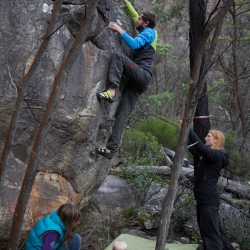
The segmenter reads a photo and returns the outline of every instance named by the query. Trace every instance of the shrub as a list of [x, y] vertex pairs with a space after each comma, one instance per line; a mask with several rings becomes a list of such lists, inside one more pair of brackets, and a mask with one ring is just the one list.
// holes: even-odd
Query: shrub
[[140, 123], [136, 126], [136, 129], [140, 131], [145, 133], [149, 133], [155, 137], [158, 143], [165, 147], [172, 149], [176, 146], [179, 132], [178, 127], [172, 124], [162, 120], [158, 118], [150, 118]]
[[[123, 178], [127, 180], [130, 187], [133, 192], [133, 203], [135, 206], [142, 205], [154, 194], [160, 191], [163, 185], [163, 181], [161, 179], [157, 174], [157, 170], [154, 166], [159, 166], [162, 159], [162, 155], [161, 148], [155, 137], [151, 133], [147, 132], [142, 132], [135, 129], [131, 129], [126, 131], [124, 136], [123, 143], [120, 149], [120, 154], [125, 156], [127, 155], [129, 159], [128, 163], [123, 165], [122, 168]], [[158, 186], [153, 183], [158, 183]]]
[[174, 216], [175, 220], [176, 221], [178, 226], [181, 227], [187, 222], [192, 219], [195, 215], [195, 207], [196, 203], [195, 201], [193, 192], [187, 189], [186, 190], [186, 194], [184, 193], [180, 196], [178, 198], [175, 202], [176, 203], [175, 208]]
[[236, 175], [245, 176], [248, 174], [249, 176], [249, 172], [248, 161], [247, 157], [240, 153], [238, 149], [238, 145], [237, 140], [237, 135], [233, 132], [232, 132], [225, 135], [226, 142], [225, 145], [226, 152], [229, 153], [230, 165], [227, 169], [232, 175]]
[[[165, 184], [157, 174], [157, 170], [154, 168], [150, 166], [145, 166], [142, 168], [133, 165], [131, 166], [126, 165], [122, 167], [123, 174], [123, 178], [126, 179], [133, 193], [134, 197], [133, 197], [135, 207], [136, 206], [141, 206], [145, 204], [153, 195], [159, 193], [161, 189]], [[155, 184], [157, 181], [158, 185]]]
[[136, 130], [132, 129], [133, 130], [126, 130], [121, 148], [120, 149], [120, 154], [127, 156], [131, 159], [131, 164], [134, 163], [138, 165], [157, 165], [161, 158], [160, 149], [159, 144], [154, 136], [150, 133], [146, 132], [146, 133]]
[[83, 243], [82, 250], [90, 250], [88, 249], [102, 250], [121, 234], [122, 230], [127, 223], [127, 219], [125, 219], [119, 211], [114, 212], [111, 208], [108, 208], [100, 210], [98, 204], [92, 202], [82, 209], [83, 218], [82, 216], [81, 224], [75, 228], [76, 232], [80, 234], [83, 238]]
[[149, 104], [155, 107], [155, 108], [159, 108], [163, 106], [165, 104], [169, 102], [169, 103], [173, 102], [173, 94], [172, 94], [169, 92], [163, 92], [160, 94], [154, 95], [150, 95], [147, 100], [148, 104]]
[[223, 222], [223, 226], [231, 242], [235, 242], [240, 244], [242, 250], [248, 250], [250, 246], [250, 223], [247, 212], [247, 208], [241, 209], [236, 208], [232, 206], [227, 205], [224, 205], [220, 206], [220, 217]]

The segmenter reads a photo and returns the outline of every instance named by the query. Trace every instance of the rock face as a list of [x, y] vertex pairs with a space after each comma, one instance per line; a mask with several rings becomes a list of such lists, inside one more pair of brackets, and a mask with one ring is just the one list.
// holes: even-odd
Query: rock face
[[91, 200], [97, 202], [98, 204], [102, 204], [107, 206], [120, 207], [124, 207], [128, 206], [128, 202], [129, 198], [131, 195], [131, 191], [126, 181], [126, 180], [123, 179], [119, 177], [111, 175], [108, 175], [103, 183], [96, 192], [95, 191], [91, 197]]
[[[110, 30], [107, 26], [110, 21], [118, 22], [130, 35], [136, 35], [133, 25], [123, 7], [118, 2], [109, 0], [99, 0], [92, 26], [91, 35], [93, 39], [85, 42], [68, 75], [66, 83], [61, 92], [60, 99], [43, 147], [36, 178], [25, 215], [24, 230], [29, 230], [37, 219], [57, 208], [66, 201], [71, 201], [82, 206], [92, 192], [99, 187], [107, 176], [111, 162], [102, 157], [96, 156], [94, 150], [95, 145], [104, 146], [112, 126], [119, 98], [111, 105], [97, 100], [95, 92], [105, 90], [109, 63], [113, 51], [123, 52], [129, 56], [129, 50], [116, 33]], [[50, 38], [50, 42], [37, 70], [30, 81], [21, 105], [22, 109], [14, 139], [4, 181], [3, 194], [0, 199], [0, 240], [7, 240], [17, 199], [34, 139], [50, 94], [51, 87], [60, 66], [70, 49], [81, 23], [85, 16], [85, 0], [68, 0], [61, 7], [61, 11], [57, 24], [58, 29]], [[1, 57], [0, 66], [1, 70], [0, 81], [0, 148], [3, 149], [17, 95], [18, 86], [34, 59], [49, 22], [54, 2], [49, 0], [26, 0], [22, 1], [10, 0], [1, 2], [2, 12], [0, 22], [1, 23], [0, 40]]]

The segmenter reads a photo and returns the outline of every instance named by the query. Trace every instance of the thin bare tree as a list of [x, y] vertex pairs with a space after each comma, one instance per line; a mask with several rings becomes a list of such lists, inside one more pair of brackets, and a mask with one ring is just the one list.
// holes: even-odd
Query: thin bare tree
[[238, 37], [237, 20], [237, 16], [235, 3], [234, 2], [233, 7], [233, 8], [230, 12], [231, 15], [233, 20], [233, 34], [232, 47], [233, 55], [232, 53], [233, 61], [233, 73], [232, 71], [233, 79], [233, 95], [236, 100], [235, 106], [236, 105], [238, 106], [234, 108], [234, 110], [238, 110], [241, 123], [242, 134], [245, 141], [247, 135], [247, 131], [246, 120], [243, 107], [240, 91], [239, 75], [239, 71], [238, 44]]

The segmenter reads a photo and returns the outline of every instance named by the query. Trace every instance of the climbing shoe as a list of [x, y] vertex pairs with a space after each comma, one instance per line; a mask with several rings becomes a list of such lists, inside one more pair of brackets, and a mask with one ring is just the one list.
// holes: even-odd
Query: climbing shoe
[[97, 95], [98, 98], [103, 99], [111, 103], [113, 103], [115, 99], [115, 97], [112, 97], [112, 96], [109, 90], [102, 92], [98, 92]]
[[96, 153], [101, 155], [107, 158], [108, 159], [112, 159], [112, 158], [114, 154], [114, 152], [112, 151], [109, 153], [106, 148], [103, 149], [95, 148]]

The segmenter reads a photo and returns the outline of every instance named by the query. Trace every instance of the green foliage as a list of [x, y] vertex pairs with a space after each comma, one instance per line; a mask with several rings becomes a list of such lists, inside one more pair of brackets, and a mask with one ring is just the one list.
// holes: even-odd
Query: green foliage
[[84, 229], [85, 223], [86, 225], [89, 221], [89, 217], [90, 209], [91, 209], [89, 205], [89, 204], [85, 206], [81, 209], [82, 217], [80, 221], [80, 224], [77, 224], [75, 227], [77, 233], [78, 231], [78, 233], [82, 231]]
[[91, 249], [102, 250], [121, 234], [122, 229], [125, 225], [127, 221], [122, 215], [122, 213], [115, 213], [109, 209], [100, 211], [100, 210], [96, 204], [92, 202], [82, 209], [83, 216], [80, 225], [76, 228], [76, 232], [82, 236], [84, 240], [84, 247], [81, 249], [84, 250]]
[[170, 44], [161, 44], [158, 40], [157, 42], [157, 53], [163, 55], [167, 55], [169, 50], [174, 49], [174, 46]]
[[160, 0], [156, 0], [153, 5], [152, 8], [154, 13], [155, 13], [157, 17], [157, 21], [160, 22], [165, 22], [167, 18], [166, 18], [167, 16], [166, 5], [164, 1]]
[[176, 206], [176, 209], [174, 213], [174, 218], [175, 216], [176, 220], [180, 227], [181, 227], [187, 222], [194, 217], [195, 213], [195, 205], [196, 203], [194, 197], [193, 192], [189, 192], [191, 193], [181, 195], [179, 198], [178, 202]]
[[168, 239], [171, 241], [174, 241], [175, 239], [175, 232], [173, 228], [172, 227], [169, 231], [168, 235]]
[[[222, 85], [226, 83], [225, 82], [223, 78], [220, 79], [216, 81], [213, 81], [211, 85], [207, 86], [208, 96], [209, 103], [214, 103], [218, 102], [218, 98], [220, 95], [220, 98], [222, 93], [217, 89]], [[212, 91], [211, 93], [209, 92]]]
[[148, 104], [157, 108], [161, 107], [163, 105], [167, 105], [165, 104], [169, 103], [173, 101], [173, 94], [172, 94], [169, 92], [165, 92], [161, 93], [157, 95], [150, 95], [147, 100]]
[[140, 214], [139, 212], [138, 219], [143, 223], [144, 223], [150, 220], [151, 222], [153, 219], [153, 217], [152, 212], [141, 212]]
[[237, 140], [237, 136], [236, 132], [233, 132], [233, 131], [225, 135], [225, 141], [226, 139], [225, 148], [226, 150], [229, 154], [230, 162], [230, 166], [226, 169], [233, 175], [246, 176], [246, 174], [249, 174], [248, 161], [249, 161], [247, 157], [241, 154], [238, 149]]
[[145, 104], [147, 108], [147, 110], [151, 110], [148, 112], [151, 113], [151, 111], [155, 112], [159, 114], [164, 114], [165, 117], [166, 113], [170, 113], [174, 104], [174, 97], [172, 93], [165, 91], [167, 92], [160, 92], [159, 94], [151, 95], [145, 100]]
[[158, 143], [165, 147], [173, 149], [177, 143], [179, 131], [177, 126], [176, 126], [171, 123], [169, 123], [158, 118], [150, 118], [140, 123], [136, 126], [136, 129], [140, 131], [145, 133], [149, 133], [154, 136]]
[[133, 192], [134, 196], [134, 202], [135, 206], [141, 206], [145, 204], [146, 202], [151, 196], [149, 193], [151, 187], [153, 186], [154, 182], [156, 182], [160, 183], [160, 185], [156, 191], [153, 193], [158, 193], [163, 186], [164, 186], [164, 182], [162, 182], [160, 178], [157, 174], [157, 170], [154, 168], [150, 166], [144, 166], [143, 169], [133, 165], [131, 166], [126, 165], [122, 167], [123, 174], [123, 178], [127, 180], [128, 184], [131, 188]]
[[197, 244], [199, 244], [201, 241], [201, 239], [199, 235], [197, 234], [193, 234], [192, 237], [193, 242]]
[[180, 1], [175, 1], [172, 3], [168, 12], [168, 19], [171, 19], [175, 17], [179, 17], [182, 11], [185, 11], [186, 13], [188, 6], [188, 2], [185, 0], [178, 0]]
[[208, 87], [208, 91], [210, 91], [215, 88], [220, 86], [221, 85], [225, 83], [224, 79], [222, 78], [218, 79], [220, 80], [214, 81], [213, 81], [211, 85], [212, 85], [212, 87], [208, 86], [207, 89]]
[[219, 88], [221, 85], [225, 84], [225, 82], [224, 78], [221, 78], [216, 81], [214, 81], [210, 84], [212, 85], [207, 86], [207, 90], [209, 91], [213, 91], [213, 95], [219, 91], [214, 91], [214, 90]]
[[[188, 1], [184, 0], [175, 1], [171, 4], [169, 9], [166, 9], [166, 2], [161, 0], [156, 0], [153, 5], [152, 8], [157, 17], [157, 19], [160, 23], [161, 22], [171, 21], [174, 26], [174, 29], [177, 30], [181, 25], [183, 21], [187, 16], [188, 10]], [[173, 20], [174, 18], [174, 22]]]
[[218, 39], [219, 41], [228, 42], [230, 41], [230, 38], [228, 36], [221, 34]]
[[156, 137], [154, 136], [149, 132], [140, 131], [135, 129], [131, 129], [133, 130], [126, 130], [124, 136], [122, 145], [120, 149], [120, 153], [125, 156], [129, 156], [131, 160], [131, 163], [134, 163], [138, 165], [158, 165], [159, 162], [161, 158], [161, 156], [159, 148], [159, 144], [157, 141]]
[[169, 53], [169, 51], [174, 49], [174, 46], [170, 44], [162, 44], [158, 41], [157, 43], [156, 52], [159, 55], [164, 56], [164, 58], [165, 59], [161, 60], [161, 64], [165, 65], [163, 66], [168, 66], [178, 61], [178, 57]]
[[189, 84], [182, 84], [182, 90], [185, 96], [186, 94], [187, 96], [189, 89]]
[[129, 205], [128, 207], [124, 207], [121, 212], [121, 214], [123, 217], [128, 219], [132, 217], [137, 216], [138, 211], [138, 207], [133, 205]]
[[[150, 196], [149, 192], [154, 183], [160, 183], [159, 189], [155, 192], [159, 192], [161, 188], [164, 184], [159, 177], [156, 172], [157, 170], [150, 166], [159, 166], [162, 156], [160, 146], [155, 137], [149, 132], [139, 131], [135, 129], [131, 130], [127, 130], [124, 136], [123, 143], [120, 149], [121, 154], [129, 156], [130, 160], [126, 165], [122, 166], [122, 170], [123, 176], [127, 181], [133, 192], [135, 200], [136, 205], [142, 205], [147, 201]], [[142, 165], [142, 168], [138, 167]]]
[[250, 223], [249, 219], [246, 214], [242, 213], [240, 209], [239, 210], [234, 208], [230, 209], [232, 210], [229, 210], [225, 213], [223, 213], [223, 219], [222, 217], [223, 225], [223, 226], [231, 242], [235, 242], [239, 243], [242, 250], [249, 250], [250, 244]]
[[180, 0], [178, 1], [174, 1], [172, 5], [171, 5], [167, 16], [169, 21], [170, 20], [174, 19], [175, 20], [173, 23], [174, 27], [173, 25], [174, 30], [178, 30], [179, 27], [182, 27], [184, 21], [188, 16], [188, 1], [184, 0]]
[[244, 249], [250, 249], [250, 227], [246, 228], [248, 227], [244, 228], [244, 234], [243, 239], [241, 244], [241, 248]]
[[242, 39], [241, 37], [241, 41], [250, 41], [250, 31], [248, 29], [244, 29]]

